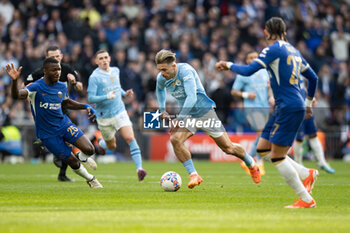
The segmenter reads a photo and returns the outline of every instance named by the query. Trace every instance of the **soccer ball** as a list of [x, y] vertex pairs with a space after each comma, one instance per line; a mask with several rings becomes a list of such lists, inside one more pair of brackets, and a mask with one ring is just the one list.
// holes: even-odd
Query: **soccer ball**
[[168, 171], [162, 175], [160, 182], [161, 187], [166, 191], [176, 191], [181, 188], [182, 182], [180, 175], [173, 171]]

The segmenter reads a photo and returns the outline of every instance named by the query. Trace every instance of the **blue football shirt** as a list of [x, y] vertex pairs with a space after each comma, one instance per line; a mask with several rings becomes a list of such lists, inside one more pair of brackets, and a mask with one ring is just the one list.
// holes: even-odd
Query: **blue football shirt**
[[255, 61], [265, 68], [266, 68], [270, 76], [270, 84], [273, 91], [276, 104], [277, 107], [281, 108], [285, 108], [285, 110], [296, 111], [305, 109], [304, 99], [302, 93], [300, 83], [300, 74], [308, 69], [309, 65], [302, 56], [299, 51], [290, 44], [284, 41], [277, 41], [263, 50]]
[[28, 85], [26, 88], [28, 91], [28, 99], [30, 100], [32, 113], [35, 121], [35, 125], [37, 137], [41, 139], [49, 138], [50, 137], [60, 135], [61, 131], [71, 121], [67, 116], [63, 114], [61, 107], [62, 100], [68, 99], [68, 94], [67, 87], [66, 83], [58, 81], [58, 82], [52, 85], [46, 84], [42, 78]]

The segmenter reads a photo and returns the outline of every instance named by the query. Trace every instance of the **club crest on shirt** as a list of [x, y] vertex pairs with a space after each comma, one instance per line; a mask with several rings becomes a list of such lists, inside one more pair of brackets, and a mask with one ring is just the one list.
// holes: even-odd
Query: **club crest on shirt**
[[172, 87], [175, 88], [175, 86], [180, 86], [181, 85], [181, 81], [177, 79], [176, 81], [172, 82]]
[[110, 81], [113, 83], [114, 82], [114, 78], [112, 77], [110, 77]]
[[60, 90], [58, 93], [58, 97], [61, 98], [62, 98], [62, 92]]

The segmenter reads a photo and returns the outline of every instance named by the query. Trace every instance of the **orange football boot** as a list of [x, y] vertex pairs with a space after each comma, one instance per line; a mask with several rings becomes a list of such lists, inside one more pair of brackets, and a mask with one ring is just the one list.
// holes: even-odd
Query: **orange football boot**
[[192, 189], [196, 186], [200, 185], [203, 181], [203, 179], [197, 174], [191, 174], [190, 176], [190, 180], [188, 184], [188, 188]]

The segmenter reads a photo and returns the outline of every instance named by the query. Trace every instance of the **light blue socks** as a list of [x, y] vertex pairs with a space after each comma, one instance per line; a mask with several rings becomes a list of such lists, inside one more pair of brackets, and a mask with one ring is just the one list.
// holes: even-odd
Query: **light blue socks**
[[99, 141], [99, 145], [104, 149], [107, 150], [108, 149], [106, 143], [104, 139], [102, 139]]
[[246, 152], [244, 159], [244, 161], [247, 166], [247, 167], [251, 168], [254, 167], [255, 163], [253, 158]]
[[134, 140], [128, 144], [130, 148], [130, 153], [133, 160], [135, 164], [137, 169], [142, 169], [142, 161], [141, 152], [138, 144], [137, 143], [136, 139]]
[[197, 173], [194, 167], [192, 159], [190, 159], [182, 163], [183, 165], [186, 169], [189, 174], [196, 173]]

